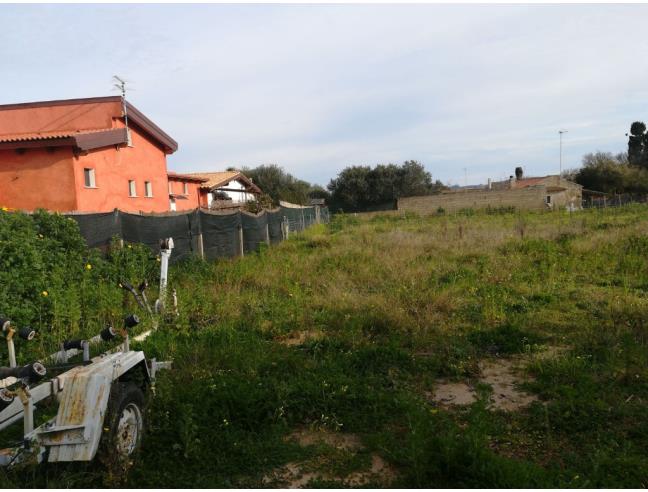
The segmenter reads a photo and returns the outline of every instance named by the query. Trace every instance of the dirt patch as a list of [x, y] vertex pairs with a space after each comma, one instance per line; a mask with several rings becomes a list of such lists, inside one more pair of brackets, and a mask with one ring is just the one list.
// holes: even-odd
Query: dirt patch
[[278, 486], [292, 489], [308, 487], [311, 482], [315, 480], [338, 482], [347, 487], [362, 486], [374, 483], [389, 487], [396, 475], [394, 468], [376, 453], [370, 453], [370, 465], [364, 469], [351, 471], [345, 474], [335, 473], [332, 469], [332, 464], [341, 460], [353, 460], [359, 453], [366, 452], [361, 440], [357, 435], [350, 433], [341, 433], [300, 429], [290, 434], [286, 439], [293, 441], [304, 447], [313, 446], [323, 446], [322, 453], [311, 459], [300, 462], [291, 462], [274, 470], [262, 479], [265, 486]]
[[473, 403], [477, 400], [476, 392], [467, 384], [459, 382], [439, 382], [433, 393], [428, 393], [427, 397], [433, 401], [443, 405], [469, 405]]
[[518, 389], [517, 387], [523, 380], [519, 375], [520, 370], [518, 365], [519, 361], [503, 359], [485, 360], [479, 363], [480, 373], [480, 382], [488, 384], [492, 387], [493, 392], [491, 396], [491, 408], [508, 411], [514, 411], [524, 407], [537, 400], [537, 396], [529, 394]]
[[321, 331], [312, 329], [314, 330], [308, 330], [293, 332], [289, 334], [289, 335], [278, 340], [278, 342], [284, 345], [289, 346], [297, 346], [302, 345], [307, 342], [313, 340], [319, 340], [323, 338], [323, 335]]
[[[480, 374], [478, 378], [478, 382], [490, 385], [492, 389], [492, 394], [490, 398], [489, 408], [508, 411], [515, 411], [528, 405], [537, 400], [536, 396], [517, 389], [524, 380], [521, 369], [523, 359], [519, 358], [512, 359], [489, 359], [479, 362]], [[439, 381], [435, 387], [434, 391], [426, 393], [428, 400], [444, 406], [462, 406], [469, 405], [477, 401], [477, 394], [474, 388], [463, 382], [455, 382]], [[552, 356], [567, 349], [558, 349], [551, 352]]]
[[324, 444], [339, 449], [352, 451], [356, 451], [363, 448], [362, 442], [357, 435], [350, 433], [344, 433], [336, 432], [318, 431], [307, 429], [303, 429], [292, 432], [288, 437], [289, 440], [293, 440], [303, 447], [320, 444]]

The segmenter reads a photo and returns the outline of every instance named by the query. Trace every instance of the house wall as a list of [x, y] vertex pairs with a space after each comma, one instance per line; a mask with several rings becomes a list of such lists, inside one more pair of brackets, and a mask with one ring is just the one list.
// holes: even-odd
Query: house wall
[[573, 209], [580, 209], [582, 206], [582, 187], [568, 181], [564, 180], [560, 185], [566, 188], [564, 191], [553, 192], [549, 191], [546, 193], [551, 196], [552, 209], [569, 207]]
[[543, 186], [511, 190], [471, 191], [444, 193], [435, 195], [400, 198], [397, 205], [397, 210], [415, 212], [423, 215], [436, 213], [439, 207], [450, 213], [469, 208], [478, 209], [490, 207], [496, 208], [512, 206], [524, 210], [543, 210], [547, 208], [544, 202], [547, 189]]
[[184, 194], [184, 183], [186, 182], [188, 187], [188, 194], [186, 195], [187, 199], [176, 199], [176, 210], [180, 211], [183, 210], [192, 210], [201, 207], [201, 196], [200, 187], [201, 183], [192, 182], [179, 179], [169, 178], [168, 183], [168, 193], [172, 193], [182, 195]]
[[2, 118], [0, 118], [0, 134], [12, 134], [72, 130], [85, 129], [83, 130], [112, 128], [112, 118], [117, 115], [121, 115], [121, 100], [70, 104], [59, 104], [51, 106], [22, 107], [14, 109], [6, 109], [2, 111]]
[[[169, 210], [168, 180], [166, 166], [166, 155], [163, 150], [138, 129], [131, 126], [132, 147], [123, 146], [98, 149], [78, 157], [74, 163], [74, 171], [77, 193], [77, 210], [91, 212], [111, 211], [116, 208], [131, 212], [164, 212]], [[91, 189], [84, 187], [84, 168], [95, 168], [96, 189]], [[135, 180], [137, 197], [129, 197], [129, 180]], [[145, 181], [151, 181], [153, 197], [145, 197]], [[115, 127], [123, 126], [120, 121], [115, 121]]]
[[71, 148], [58, 147], [50, 151], [40, 148], [28, 149], [21, 154], [13, 150], [0, 150], [0, 207], [4, 206], [21, 210], [30, 211], [40, 208], [58, 211], [73, 211], [76, 207], [76, 190], [74, 166], [74, 157]]
[[[220, 188], [225, 188], [232, 189], [238, 191], [223, 191], [227, 196], [231, 198], [232, 202], [237, 203], [245, 203], [249, 200], [253, 200], [256, 196], [254, 194], [246, 192], [245, 184], [235, 180], [230, 182], [226, 185]], [[220, 189], [217, 191], [221, 191]]]

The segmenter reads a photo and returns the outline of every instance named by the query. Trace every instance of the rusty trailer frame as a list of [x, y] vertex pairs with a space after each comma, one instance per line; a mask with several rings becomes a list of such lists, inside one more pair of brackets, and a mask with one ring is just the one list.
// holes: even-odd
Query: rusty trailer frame
[[[72, 363], [73, 367], [57, 376], [45, 381], [46, 371], [44, 364], [36, 362], [23, 367], [17, 367], [13, 342], [15, 331], [8, 320], [0, 320], [0, 330], [5, 332], [9, 351], [10, 367], [1, 368], [0, 397], [0, 432], [23, 419], [23, 439], [20, 445], [0, 450], [0, 467], [27, 462], [50, 462], [90, 461], [96, 456], [104, 430], [104, 421], [108, 411], [110, 395], [116, 384], [139, 370], [139, 379], [146, 386], [153, 384], [158, 370], [171, 368], [171, 362], [158, 362], [154, 359], [147, 360], [143, 351], [131, 351], [128, 330], [139, 323], [137, 316], [132, 315], [125, 319], [122, 343], [101, 355], [90, 358], [90, 346], [111, 340], [118, 334], [110, 326], [91, 339], [68, 341], [63, 343], [60, 350], [49, 356], [44, 363], [67, 364], [70, 359], [82, 353], [82, 361]], [[160, 297], [156, 302], [156, 313], [162, 312], [166, 297], [168, 262], [174, 242], [169, 238], [161, 242], [161, 262]], [[54, 397], [58, 403], [57, 415], [34, 429], [34, 412], [40, 402]], [[31, 339], [34, 335], [33, 330], [19, 330], [20, 338]], [[141, 341], [151, 334], [150, 330], [134, 338]]]

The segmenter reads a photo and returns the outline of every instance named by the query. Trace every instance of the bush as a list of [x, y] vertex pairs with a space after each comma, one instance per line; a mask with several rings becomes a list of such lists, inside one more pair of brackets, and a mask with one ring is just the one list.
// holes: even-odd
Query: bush
[[43, 343], [50, 346], [55, 342], [82, 334], [94, 334], [106, 323], [118, 324], [126, 310], [134, 308], [129, 304], [124, 305], [124, 294], [118, 284], [120, 278], [126, 278], [133, 282], [139, 282], [150, 273], [145, 266], [157, 263], [148, 249], [140, 245], [129, 245], [124, 248], [114, 248], [106, 259], [96, 250], [88, 250], [75, 220], [56, 213], [50, 213], [40, 210], [31, 215], [5, 211], [0, 212], [0, 311], [17, 326], [32, 326], [38, 330]]

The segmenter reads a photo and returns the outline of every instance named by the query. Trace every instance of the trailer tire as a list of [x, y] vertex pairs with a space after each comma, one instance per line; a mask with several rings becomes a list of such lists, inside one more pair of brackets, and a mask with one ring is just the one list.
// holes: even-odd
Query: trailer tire
[[145, 402], [145, 396], [140, 387], [133, 382], [116, 382], [112, 386], [103, 428], [104, 434], [101, 440], [99, 452], [101, 460], [108, 465], [119, 465], [123, 468], [129, 466], [131, 457], [136, 453], [140, 446], [144, 430]]

